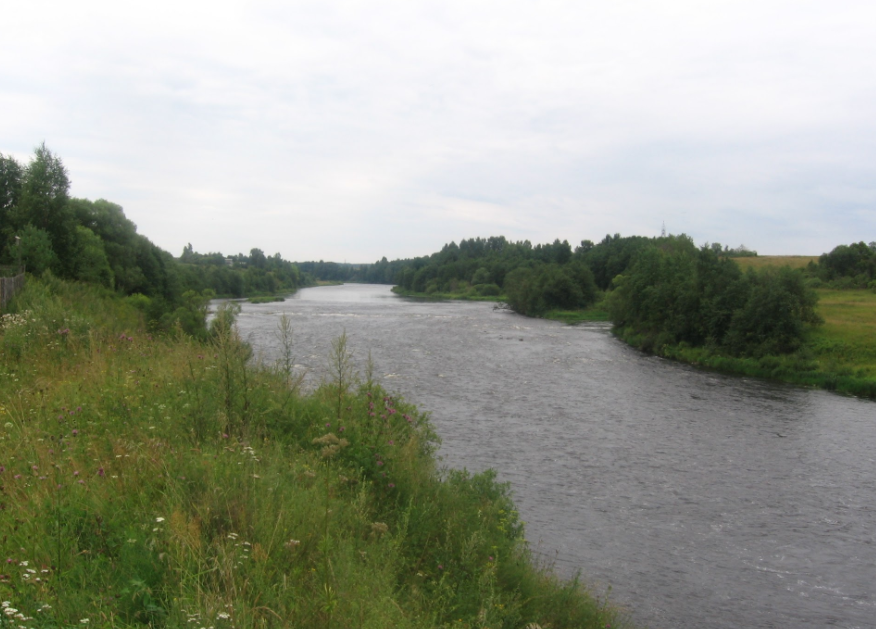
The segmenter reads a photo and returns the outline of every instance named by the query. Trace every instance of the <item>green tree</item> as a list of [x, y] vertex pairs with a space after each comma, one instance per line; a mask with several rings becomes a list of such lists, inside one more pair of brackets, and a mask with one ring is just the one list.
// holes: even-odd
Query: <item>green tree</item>
[[11, 214], [18, 203], [21, 191], [24, 169], [13, 157], [0, 154], [0, 251], [11, 241], [14, 230]]
[[10, 222], [18, 230], [29, 224], [48, 233], [51, 239], [57, 262], [56, 269], [61, 275], [69, 275], [74, 237], [75, 220], [69, 207], [69, 181], [66, 169], [60, 159], [48, 150], [44, 143], [35, 149], [33, 159], [25, 169], [18, 203], [9, 213]]
[[81, 281], [98, 284], [112, 289], [114, 282], [114, 276], [108, 262], [103, 243], [100, 238], [89, 229], [78, 224], [75, 229], [75, 236], [72, 249], [71, 270], [74, 278]]
[[806, 325], [817, 325], [823, 322], [815, 311], [817, 296], [805, 283], [803, 275], [800, 271], [784, 267], [777, 270], [769, 268], [760, 273], [749, 272], [747, 279], [752, 288], [743, 307], [734, 312], [726, 338], [726, 344], [734, 353], [758, 356], [766, 354], [778, 354], [792, 352], [800, 347]]
[[[40, 275], [47, 270], [51, 269], [57, 262], [49, 234], [44, 230], [37, 228], [32, 225], [27, 225], [19, 232], [21, 252], [21, 260], [27, 271], [35, 275]], [[16, 259], [18, 253], [15, 249], [14, 239], [7, 244], [6, 259]]]

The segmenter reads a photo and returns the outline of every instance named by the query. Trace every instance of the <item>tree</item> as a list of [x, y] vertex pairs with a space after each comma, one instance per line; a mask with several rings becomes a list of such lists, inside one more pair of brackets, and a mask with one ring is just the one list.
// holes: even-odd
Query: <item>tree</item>
[[52, 246], [58, 261], [57, 270], [64, 275], [68, 275], [75, 222], [69, 207], [69, 181], [66, 169], [60, 159], [50, 151], [44, 143], [35, 149], [34, 157], [25, 170], [19, 199], [16, 207], [10, 214], [14, 225], [20, 229], [29, 224], [48, 233], [52, 242]]
[[726, 339], [727, 346], [736, 354], [760, 355], [792, 352], [800, 347], [806, 324], [817, 325], [823, 322], [815, 311], [818, 296], [806, 286], [801, 271], [784, 267], [777, 270], [767, 269], [760, 273], [749, 272], [747, 279], [752, 288], [744, 305], [734, 313]]
[[263, 269], [266, 265], [267, 258], [262, 250], [257, 248], [253, 248], [250, 252], [250, 264], [254, 267], [261, 269]]
[[13, 157], [0, 154], [0, 251], [10, 241], [14, 230], [12, 223], [12, 218], [10, 214], [17, 205], [21, 190], [24, 169]]
[[[35, 275], [39, 275], [56, 265], [57, 260], [53, 250], [50, 236], [47, 232], [32, 225], [26, 225], [19, 233], [20, 239], [21, 259], [27, 271]], [[15, 259], [18, 252], [14, 250], [15, 246], [13, 239], [7, 246], [7, 259]]]
[[71, 270], [74, 278], [81, 281], [98, 284], [112, 289], [114, 283], [114, 276], [108, 262], [103, 243], [100, 238], [89, 229], [80, 225], [76, 225]]

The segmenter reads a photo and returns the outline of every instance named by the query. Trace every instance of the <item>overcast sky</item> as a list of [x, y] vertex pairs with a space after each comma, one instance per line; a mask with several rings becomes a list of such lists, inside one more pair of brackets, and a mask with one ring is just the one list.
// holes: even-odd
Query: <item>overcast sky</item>
[[743, 244], [764, 254], [820, 254], [842, 243], [876, 240], [876, 2], [869, 0], [456, 1], [272, 2], [43, 2], [6, 2], [0, 20], [0, 151], [26, 161], [42, 141], [67, 165], [74, 196], [117, 202], [144, 235], [177, 256], [190, 241], [196, 251], [247, 252], [254, 247], [294, 260], [318, 259], [361, 262], [429, 254], [450, 241], [495, 235], [535, 242], [599, 240], [607, 233], [658, 235], [661, 229], [691, 235], [697, 243]]

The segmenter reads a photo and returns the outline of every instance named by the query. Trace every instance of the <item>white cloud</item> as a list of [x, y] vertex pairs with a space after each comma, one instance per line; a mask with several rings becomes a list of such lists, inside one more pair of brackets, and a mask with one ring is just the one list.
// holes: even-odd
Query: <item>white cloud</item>
[[256, 246], [295, 259], [371, 260], [431, 253], [449, 240], [498, 234], [540, 242], [558, 238], [599, 240], [607, 232], [656, 234], [663, 220], [672, 231], [691, 233], [697, 241], [742, 242], [765, 253], [819, 253], [841, 242], [874, 238], [876, 51], [876, 4], [787, 0], [562, 2], [269, 2], [241, 4], [160, 2], [124, 4], [85, 0], [77, 3], [18, 2], [0, 24], [0, 58], [18, 61], [0, 66], [0, 151], [22, 156], [44, 139], [70, 169], [75, 195], [118, 201], [147, 237], [176, 254], [190, 240], [198, 250], [244, 251]]

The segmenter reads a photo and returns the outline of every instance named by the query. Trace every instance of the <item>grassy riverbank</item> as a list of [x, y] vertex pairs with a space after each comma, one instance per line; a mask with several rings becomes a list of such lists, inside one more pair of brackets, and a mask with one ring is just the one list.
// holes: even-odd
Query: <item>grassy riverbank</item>
[[156, 338], [143, 331], [137, 311], [96, 289], [51, 280], [30, 282], [0, 329], [0, 523], [0, 600], [5, 601], [0, 626], [30, 627], [292, 627], [542, 627], [618, 627], [618, 612], [589, 596], [580, 583], [564, 583], [533, 565], [508, 490], [489, 473], [438, 472], [433, 455], [437, 443], [426, 416], [367, 377], [351, 374], [344, 338], [338, 339], [327, 362], [331, 375], [319, 389], [306, 394], [296, 390], [288, 325], [277, 334], [287, 359], [274, 366], [252, 366], [248, 348], [220, 321], [208, 343], [197, 343], [182, 334]]
[[[429, 293], [419, 293], [396, 286], [391, 291], [401, 296], [417, 299], [436, 301], [458, 300], [469, 301], [485, 301], [503, 304], [506, 300], [506, 296], [501, 294], [490, 296], [477, 295], [470, 288], [459, 292], [441, 293], [437, 292]], [[598, 302], [588, 309], [566, 310], [560, 310], [556, 309], [547, 311], [541, 318], [572, 324], [587, 322], [602, 322], [609, 321], [609, 313], [604, 307], [603, 302]]]
[[[708, 348], [693, 348], [683, 344], [654, 348], [658, 355], [729, 373], [766, 378], [866, 397], [876, 398], [876, 292], [861, 290], [837, 290], [819, 289], [817, 312], [824, 320], [824, 324], [808, 331], [802, 349], [790, 354], [779, 356], [768, 355], [758, 358], [743, 358], [731, 356]], [[642, 346], [642, 339], [628, 330], [616, 330], [618, 337], [636, 347]]]
[[433, 292], [429, 293], [421, 292], [405, 289], [399, 286], [393, 286], [392, 292], [401, 296], [406, 297], [431, 301], [444, 301], [451, 300], [474, 301], [484, 301], [500, 303], [506, 299], [503, 295], [481, 295], [469, 288], [455, 292]]

